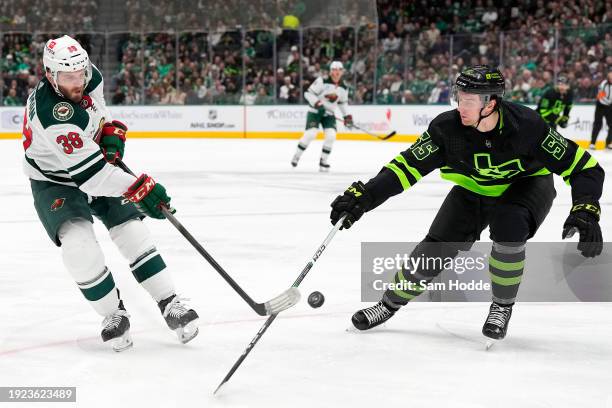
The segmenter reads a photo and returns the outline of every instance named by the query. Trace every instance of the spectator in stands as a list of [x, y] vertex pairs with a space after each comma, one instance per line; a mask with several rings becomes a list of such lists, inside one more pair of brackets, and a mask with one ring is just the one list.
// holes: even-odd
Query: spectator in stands
[[578, 87], [576, 87], [575, 100], [578, 103], [583, 103], [592, 102], [595, 98], [597, 93], [597, 89], [592, 83], [591, 79], [588, 77], [582, 77], [578, 82]]
[[432, 91], [427, 101], [428, 104], [449, 104], [449, 88], [445, 81], [438, 81], [435, 87]]
[[279, 91], [279, 102], [282, 103], [289, 103], [289, 101], [290, 91], [295, 88], [295, 87], [291, 81], [291, 77], [289, 76], [285, 76], [283, 80], [283, 84], [280, 86]]
[[273, 99], [268, 93], [265, 87], [264, 86], [260, 86], [257, 91], [257, 95], [255, 100], [255, 104], [258, 105], [264, 105], [273, 104], [274, 100]]
[[246, 84], [245, 88], [243, 91], [243, 93], [240, 98], [239, 103], [242, 105], [254, 105], [257, 98], [257, 94], [254, 88], [252, 83], [248, 83], [250, 84]]
[[22, 105], [21, 99], [17, 97], [17, 91], [14, 87], [8, 90], [8, 95], [5, 97], [3, 102], [5, 106], [18, 106]]

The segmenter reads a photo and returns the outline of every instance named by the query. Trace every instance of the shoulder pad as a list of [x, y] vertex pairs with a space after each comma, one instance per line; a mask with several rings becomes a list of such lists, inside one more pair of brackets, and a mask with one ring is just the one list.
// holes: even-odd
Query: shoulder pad
[[88, 85], [84, 91], [86, 94], [91, 92], [99, 86], [103, 79], [101, 72], [92, 64], [92, 77]]
[[47, 81], [42, 81], [36, 91], [36, 113], [42, 125], [45, 129], [51, 126], [55, 125], [72, 124], [84, 130], [85, 130], [89, 122], [89, 115], [81, 107], [67, 99], [59, 96]]

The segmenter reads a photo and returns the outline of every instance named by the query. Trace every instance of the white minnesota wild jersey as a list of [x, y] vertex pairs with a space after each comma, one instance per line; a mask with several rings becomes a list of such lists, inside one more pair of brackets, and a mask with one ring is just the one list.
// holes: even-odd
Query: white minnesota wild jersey
[[117, 197], [122, 195], [134, 181], [134, 177], [107, 163], [95, 139], [101, 132], [104, 123], [112, 120], [110, 113], [105, 104], [103, 92], [103, 79], [99, 70], [92, 66], [92, 78], [85, 90], [83, 100], [78, 104], [58, 95], [46, 78], [40, 81], [34, 91], [29, 95], [26, 106], [23, 129], [23, 144], [25, 151], [23, 166], [25, 174], [31, 179], [77, 187], [91, 196], [104, 196]]
[[336, 106], [338, 106], [343, 116], [347, 116], [348, 92], [348, 87], [342, 79], [338, 84], [334, 83], [331, 78], [324, 79], [321, 76], [312, 83], [304, 95], [310, 106], [308, 111], [316, 114], [317, 110], [313, 107], [318, 101], [322, 102], [328, 112], [326, 115], [332, 115], [335, 110]]

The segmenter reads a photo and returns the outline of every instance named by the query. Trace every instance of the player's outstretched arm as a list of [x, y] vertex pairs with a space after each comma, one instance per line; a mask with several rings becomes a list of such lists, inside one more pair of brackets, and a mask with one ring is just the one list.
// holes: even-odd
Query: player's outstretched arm
[[534, 150], [536, 158], [542, 162], [546, 168], [562, 177], [571, 187], [573, 205], [569, 215], [564, 224], [562, 235], [563, 239], [570, 237], [577, 231], [580, 235], [578, 250], [586, 257], [593, 257], [601, 254], [603, 247], [603, 238], [599, 224], [600, 210], [599, 200], [602, 194], [605, 173], [594, 157], [588, 152], [573, 141], [565, 138], [556, 131], [545, 126], [545, 136], [539, 140]]
[[414, 185], [423, 177], [435, 169], [444, 166], [442, 143], [435, 143], [428, 130], [409, 148], [402, 152], [382, 168], [379, 173], [365, 184], [360, 181], [355, 182], [341, 195], [337, 197], [331, 204], [332, 210], [330, 216], [331, 220], [334, 225], [343, 214], [347, 214], [343, 224], [343, 228], [349, 228], [366, 212], [372, 210], [382, 204], [389, 198], [402, 192]]

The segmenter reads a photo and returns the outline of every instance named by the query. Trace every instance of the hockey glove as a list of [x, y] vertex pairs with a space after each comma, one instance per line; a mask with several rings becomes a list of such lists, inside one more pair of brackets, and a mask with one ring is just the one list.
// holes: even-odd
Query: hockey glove
[[116, 120], [103, 124], [102, 132], [99, 137], [98, 142], [107, 162], [114, 164], [117, 159], [122, 159], [124, 154], [126, 137], [127, 126], [121, 122]]
[[594, 257], [600, 255], [603, 249], [603, 242], [602, 233], [599, 225], [600, 213], [601, 213], [599, 205], [596, 201], [588, 200], [581, 200], [574, 203], [569, 215], [564, 224], [562, 236], [563, 239], [573, 236], [576, 231], [580, 233], [579, 242], [577, 248], [585, 257]]
[[556, 122], [561, 128], [565, 128], [568, 126], [568, 122], [569, 118], [568, 116], [562, 115], [556, 121]]
[[315, 109], [317, 109], [319, 115], [325, 115], [326, 113], [326, 108], [324, 104], [320, 101], [317, 101], [314, 106]]
[[360, 180], [351, 184], [351, 186], [345, 191], [343, 195], [337, 197], [331, 204], [332, 210], [330, 216], [331, 222], [334, 226], [342, 216], [346, 214], [346, 217], [343, 222], [343, 228], [349, 229], [355, 222], [361, 218], [364, 213], [368, 210], [372, 202], [371, 196], [370, 195], [365, 188], [365, 186]]
[[353, 119], [352, 115], [347, 115], [343, 117], [344, 123], [344, 125], [348, 128], [350, 129], [353, 128], [354, 122], [353, 124]]
[[171, 198], [166, 193], [165, 188], [160, 184], [158, 184], [149, 176], [143, 173], [128, 189], [123, 196], [130, 201], [135, 204], [139, 211], [150, 217], [160, 219], [164, 219], [165, 217], [161, 209], [163, 207], [168, 208], [172, 214], [176, 211], [169, 206]]

